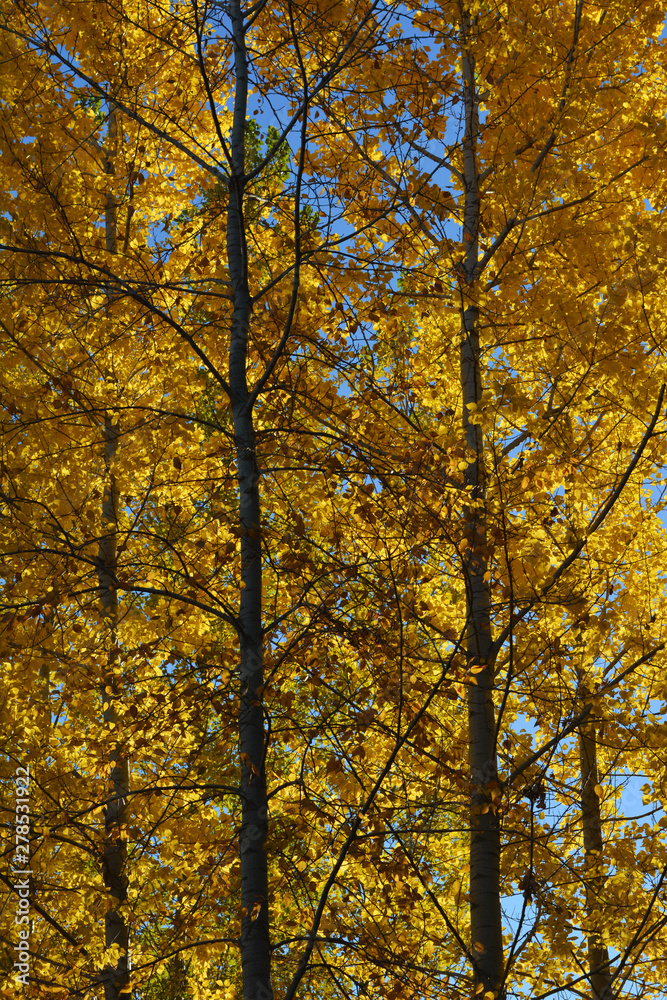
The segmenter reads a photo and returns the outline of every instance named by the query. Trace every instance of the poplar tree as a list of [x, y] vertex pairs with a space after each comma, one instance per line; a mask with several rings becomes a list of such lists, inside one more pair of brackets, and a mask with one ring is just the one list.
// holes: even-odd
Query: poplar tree
[[[83, 5], [16, 3], [3, 14], [1, 254], [3, 587], [2, 744], [6, 760], [36, 759], [32, 985], [58, 995], [271, 999], [304, 995], [458, 996], [661, 995], [665, 865], [660, 707], [664, 704], [663, 495], [664, 429], [664, 83], [661, 9], [655, 3], [506, 5], [337, 3], [115, 7], [96, 0]], [[651, 824], [622, 818], [620, 777], [642, 775]]]

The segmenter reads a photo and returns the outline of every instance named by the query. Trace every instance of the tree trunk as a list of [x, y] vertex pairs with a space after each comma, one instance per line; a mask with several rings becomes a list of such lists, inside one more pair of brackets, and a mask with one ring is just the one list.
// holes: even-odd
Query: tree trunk
[[485, 476], [482, 428], [476, 421], [476, 413], [482, 399], [481, 359], [475, 289], [477, 275], [480, 208], [476, 156], [478, 133], [478, 98], [476, 93], [474, 60], [467, 50], [469, 23], [465, 18], [462, 25], [462, 93], [465, 110], [465, 131], [463, 145], [463, 167], [465, 190], [463, 238], [467, 248], [463, 264], [461, 352], [460, 356], [464, 430], [468, 465], [464, 477], [471, 501], [467, 509], [463, 556], [467, 605], [466, 654], [471, 680], [468, 697], [469, 759], [471, 782], [470, 819], [470, 885], [471, 951], [474, 962], [475, 984], [498, 996], [503, 987], [504, 967], [500, 897], [500, 833], [493, 793], [498, 791], [495, 720], [493, 700], [494, 674], [490, 610], [490, 588], [486, 576], [488, 566], [485, 506]]
[[599, 934], [601, 895], [604, 879], [600, 871], [603, 848], [601, 822], [600, 799], [596, 791], [599, 784], [596, 741], [595, 722], [591, 720], [584, 723], [579, 729], [579, 747], [581, 774], [581, 800], [585, 873], [586, 913], [591, 924], [588, 939], [588, 964], [592, 1000], [612, 1000], [612, 979], [608, 949], [603, 943]]
[[182, 955], [179, 953], [172, 958], [170, 965], [168, 995], [168, 1000], [188, 1000], [189, 995], [187, 976], [187, 967]]
[[[126, 872], [127, 848], [124, 830], [126, 804], [129, 791], [129, 762], [116, 745], [108, 756], [110, 766], [108, 796], [105, 811], [105, 832], [103, 862], [104, 880], [109, 893], [109, 907], [105, 916], [105, 944], [107, 948], [117, 946], [120, 950], [120, 957], [103, 971], [105, 1000], [121, 1000], [128, 1000], [130, 995], [126, 988], [129, 982], [129, 951], [128, 928], [120, 907], [127, 901], [127, 879]], [[114, 668], [117, 660], [117, 642], [116, 631], [118, 612], [116, 577], [117, 567], [117, 536], [118, 492], [113, 472], [113, 461], [117, 447], [118, 429], [107, 412], [104, 421], [105, 472], [106, 477], [102, 506], [102, 528], [98, 554], [98, 577], [101, 607], [105, 630], [106, 662], [103, 673], [102, 693], [104, 725], [115, 729], [117, 721], [114, 703], [119, 694]], [[107, 194], [105, 214], [106, 249], [110, 254], [117, 251], [117, 226], [115, 198], [111, 187]], [[109, 110], [108, 140], [109, 148], [113, 148], [116, 136], [115, 111]], [[113, 175], [113, 164], [107, 156], [105, 167], [107, 174]]]
[[252, 304], [249, 289], [244, 222], [245, 144], [248, 86], [248, 71], [244, 19], [239, 0], [231, 0], [229, 9], [232, 22], [235, 70], [235, 95], [231, 144], [231, 163], [227, 228], [227, 252], [233, 304], [229, 365], [229, 379], [239, 490], [239, 514], [241, 530], [241, 586], [239, 615], [240, 671], [239, 744], [240, 748], [242, 817], [240, 839], [242, 920], [241, 925], [241, 958], [244, 1000], [268, 1000], [272, 999], [267, 856], [268, 817], [265, 766], [267, 743], [263, 704], [262, 562], [261, 555], [259, 474], [256, 455], [255, 432], [246, 372], [249, 328]]

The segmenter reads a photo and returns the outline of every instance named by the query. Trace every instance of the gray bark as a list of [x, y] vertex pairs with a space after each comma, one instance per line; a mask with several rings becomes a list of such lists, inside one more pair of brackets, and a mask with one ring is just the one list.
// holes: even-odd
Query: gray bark
[[[118, 962], [106, 967], [102, 974], [106, 1000], [121, 1000], [121, 990], [129, 984], [129, 942], [128, 927], [120, 909], [127, 899], [127, 878], [126, 874], [127, 848], [123, 829], [129, 785], [129, 763], [118, 747], [114, 747], [109, 756], [110, 769], [108, 795], [104, 817], [103, 875], [109, 896], [109, 907], [105, 916], [105, 944], [107, 948], [116, 945], [122, 950]], [[114, 703], [119, 694], [114, 668], [117, 659], [116, 630], [118, 615], [117, 586], [117, 538], [118, 492], [113, 473], [113, 461], [117, 446], [118, 426], [113, 424], [109, 414], [105, 414], [104, 429], [105, 486], [102, 504], [102, 529], [98, 552], [98, 578], [101, 608], [104, 621], [106, 653], [102, 682], [103, 716], [105, 725], [115, 727], [117, 721]], [[106, 197], [105, 220], [106, 250], [111, 253], [117, 252], [117, 212], [114, 194], [110, 188]], [[113, 149], [116, 137], [115, 111], [109, 113], [108, 139], [109, 149]], [[113, 175], [113, 163], [107, 156], [105, 166], [107, 174]], [[122, 998], [128, 1000], [130, 994], [124, 991]]]
[[[127, 901], [127, 879], [126, 872], [127, 848], [123, 829], [129, 785], [129, 763], [118, 747], [114, 747], [109, 755], [110, 769], [108, 795], [104, 816], [105, 832], [103, 863], [104, 880], [109, 894], [109, 907], [105, 916], [105, 944], [107, 948], [116, 945], [122, 950], [117, 962], [103, 970], [105, 1000], [120, 1000], [121, 989], [129, 983], [129, 950], [128, 929], [120, 908]], [[117, 721], [114, 702], [119, 695], [118, 684], [113, 669], [117, 657], [115, 629], [118, 612], [116, 584], [117, 554], [116, 528], [118, 499], [111, 466], [116, 447], [118, 431], [107, 414], [105, 418], [105, 453], [107, 480], [103, 501], [102, 514], [103, 523], [98, 555], [98, 575], [102, 611], [105, 621], [107, 647], [107, 659], [103, 679], [104, 725], [115, 727]], [[126, 1000], [130, 994], [126, 992], [121, 995]]]
[[235, 95], [231, 144], [227, 246], [229, 273], [233, 297], [233, 310], [229, 362], [229, 379], [238, 479], [241, 535], [240, 652], [240, 676], [239, 741], [241, 764], [241, 793], [242, 815], [240, 839], [242, 921], [240, 942], [244, 1000], [268, 1000], [272, 998], [267, 856], [268, 817], [265, 766], [267, 741], [262, 695], [264, 681], [263, 662], [261, 524], [259, 481], [253, 414], [247, 378], [248, 336], [252, 305], [249, 291], [244, 219], [245, 144], [248, 86], [248, 66], [243, 14], [238, 0], [231, 0], [229, 9], [232, 22], [235, 69]]
[[[579, 729], [579, 746], [581, 777], [581, 803], [584, 850], [586, 908], [587, 916], [595, 922], [595, 913], [600, 913], [604, 878], [599, 872], [603, 854], [603, 847], [600, 800], [594, 788], [599, 784], [595, 722], [587, 720]], [[594, 926], [588, 933], [588, 965], [592, 1000], [612, 1000], [612, 970], [610, 965], [608, 948], [604, 944]]]
[[463, 265], [464, 275], [461, 347], [460, 357], [464, 431], [468, 463], [464, 481], [470, 488], [470, 504], [466, 510], [466, 546], [463, 556], [467, 604], [466, 650], [468, 668], [483, 668], [473, 675], [468, 695], [469, 761], [471, 781], [470, 816], [470, 888], [471, 952], [474, 962], [475, 985], [500, 995], [504, 977], [504, 966], [500, 896], [500, 832], [492, 794], [498, 787], [495, 714], [493, 700], [494, 679], [489, 584], [484, 578], [488, 565], [485, 508], [484, 442], [480, 425], [474, 422], [474, 414], [482, 399], [481, 359], [477, 308], [474, 301], [474, 286], [477, 275], [480, 208], [476, 156], [478, 132], [478, 98], [476, 93], [474, 60], [466, 49], [469, 24], [464, 20], [462, 27], [462, 93], [465, 112], [465, 131], [463, 143], [463, 169], [465, 189], [463, 233], [467, 247]]

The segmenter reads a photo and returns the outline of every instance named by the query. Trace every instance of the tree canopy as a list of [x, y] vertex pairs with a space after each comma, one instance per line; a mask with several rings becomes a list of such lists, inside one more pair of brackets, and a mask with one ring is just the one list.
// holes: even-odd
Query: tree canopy
[[667, 239], [663, 227], [667, 98], [662, 6], [654, 2], [399, 2], [391, 0], [205, 1], [14, 0], [0, 15], [0, 728], [3, 879], [1, 996], [88, 1000], [391, 1000], [664, 998], [667, 853], [666, 525]]

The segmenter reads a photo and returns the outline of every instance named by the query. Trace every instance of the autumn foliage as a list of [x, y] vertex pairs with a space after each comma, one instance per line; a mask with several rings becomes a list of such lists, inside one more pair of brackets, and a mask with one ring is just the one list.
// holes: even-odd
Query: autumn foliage
[[[394, 3], [389, 0], [201, 2], [16, 0], [1, 11], [0, 58], [0, 728], [3, 885], [0, 997], [106, 1000], [347, 1000], [664, 997], [667, 857], [665, 515], [667, 336], [664, 9], [655, 2]], [[28, 973], [17, 981], [16, 794], [16, 768], [30, 768], [30, 927]]]

